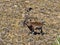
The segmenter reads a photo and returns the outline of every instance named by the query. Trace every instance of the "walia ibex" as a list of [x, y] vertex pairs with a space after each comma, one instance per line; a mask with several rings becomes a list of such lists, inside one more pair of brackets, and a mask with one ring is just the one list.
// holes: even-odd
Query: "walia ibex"
[[[32, 19], [27, 16], [26, 17], [23, 23], [24, 27], [26, 25], [29, 29], [31, 32], [29, 32], [35, 34], [33, 35], [40, 34], [41, 32], [42, 36], [44, 33], [42, 29], [42, 28], [44, 24], [44, 22], [42, 22], [32, 21]], [[36, 32], [35, 30], [39, 30], [40, 32]]]
[[[31, 32], [32, 33], [36, 35], [36, 34], [40, 34], [41, 33], [43, 35], [44, 34], [42, 28], [44, 24], [44, 22], [32, 22], [31, 18], [29, 22], [28, 20], [29, 19], [25, 20], [23, 24], [27, 26]], [[35, 32], [35, 30], [39, 30], [40, 32]]]

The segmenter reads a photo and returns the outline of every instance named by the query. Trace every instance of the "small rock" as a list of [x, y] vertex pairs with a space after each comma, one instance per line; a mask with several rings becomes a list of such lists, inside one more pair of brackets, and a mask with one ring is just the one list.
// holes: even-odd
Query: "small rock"
[[24, 2], [29, 3], [31, 1], [26, 1]]
[[16, 5], [14, 5], [14, 7], [19, 7]]

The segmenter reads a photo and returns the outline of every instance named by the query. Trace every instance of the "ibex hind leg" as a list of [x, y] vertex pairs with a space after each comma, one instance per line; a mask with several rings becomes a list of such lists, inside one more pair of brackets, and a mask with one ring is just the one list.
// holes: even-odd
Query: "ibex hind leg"
[[41, 32], [40, 32], [43, 36], [44, 34], [44, 33], [42, 29], [42, 27], [40, 28]]
[[36, 34], [41, 34], [39, 33], [43, 34], [43, 32], [42, 27], [38, 27], [35, 29], [37, 29], [41, 32]]

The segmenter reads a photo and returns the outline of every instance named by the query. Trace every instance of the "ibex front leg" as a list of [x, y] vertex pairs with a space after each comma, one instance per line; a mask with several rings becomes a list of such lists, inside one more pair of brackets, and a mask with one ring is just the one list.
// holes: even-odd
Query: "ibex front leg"
[[29, 29], [31, 32], [28, 34], [30, 34], [34, 33], [34, 29], [32, 25], [29, 26], [26, 24]]

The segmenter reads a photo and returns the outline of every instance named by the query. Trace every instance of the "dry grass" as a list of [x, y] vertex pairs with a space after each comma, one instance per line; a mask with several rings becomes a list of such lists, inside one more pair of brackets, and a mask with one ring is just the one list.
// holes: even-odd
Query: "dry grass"
[[[0, 0], [0, 45], [52, 45], [52, 44], [55, 40], [57, 35], [60, 35], [60, 0]], [[31, 7], [34, 9], [30, 11], [29, 14], [31, 17], [38, 17], [38, 21], [43, 21], [41, 20], [42, 18], [45, 22], [45, 25], [43, 27], [43, 31], [48, 34], [42, 35], [44, 36], [40, 35], [32, 35], [34, 34], [28, 35], [29, 31], [30, 32], [28, 28], [23, 26], [22, 23], [24, 19], [24, 15], [28, 14], [24, 12], [26, 12], [25, 8], [26, 9], [30, 7]]]

